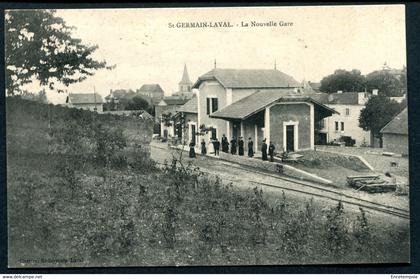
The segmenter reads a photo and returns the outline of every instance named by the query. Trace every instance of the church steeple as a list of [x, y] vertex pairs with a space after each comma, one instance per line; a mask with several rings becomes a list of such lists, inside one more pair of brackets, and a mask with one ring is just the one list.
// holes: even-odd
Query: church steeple
[[[179, 82], [180, 90], [182, 85], [190, 85], [191, 87], [192, 83], [189, 76], [188, 77], [187, 64], [184, 64], [184, 72], [183, 72], [181, 81]], [[183, 91], [182, 89], [181, 91]]]

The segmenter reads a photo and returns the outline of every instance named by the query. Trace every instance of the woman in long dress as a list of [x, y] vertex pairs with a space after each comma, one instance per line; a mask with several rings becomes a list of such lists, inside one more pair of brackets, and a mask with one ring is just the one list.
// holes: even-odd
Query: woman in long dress
[[206, 155], [207, 152], [206, 143], [204, 139], [202, 139], [201, 144], [201, 155], [204, 155], [202, 156]]
[[244, 154], [244, 142], [242, 137], [240, 137], [238, 143], [238, 154], [239, 156], [243, 156]]
[[234, 136], [231, 141], [231, 153], [232, 155], [236, 155], [237, 149], [237, 142]]
[[195, 144], [192, 140], [189, 145], [190, 148], [189, 153], [189, 157], [192, 158], [196, 158], [195, 148]]
[[249, 138], [248, 145], [248, 157], [253, 157], [254, 155], [253, 147], [253, 143], [252, 138]]
[[229, 151], [229, 143], [227, 138], [224, 133], [222, 137], [222, 143], [221, 141], [222, 147], [222, 152], [228, 153]]
[[264, 139], [263, 142], [261, 151], [262, 153], [262, 159], [263, 161], [267, 161], [268, 159], [267, 152], [267, 148], [266, 139]]

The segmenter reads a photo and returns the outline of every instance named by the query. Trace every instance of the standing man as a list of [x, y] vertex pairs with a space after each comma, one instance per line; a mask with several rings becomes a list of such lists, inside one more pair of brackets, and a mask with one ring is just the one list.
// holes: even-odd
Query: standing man
[[215, 156], [219, 156], [220, 142], [217, 138], [213, 141], [214, 152], [215, 150]]
[[267, 161], [268, 160], [267, 153], [267, 148], [266, 139], [264, 139], [262, 145], [261, 152], [262, 150], [262, 159], [263, 161]]
[[243, 156], [244, 154], [244, 142], [242, 137], [240, 137], [238, 143], [238, 152], [239, 156]]
[[223, 134], [222, 139], [222, 151], [226, 153], [230, 152], [229, 151], [229, 145], [227, 137], [226, 138], [225, 134]]
[[269, 147], [269, 151], [270, 161], [272, 162], [274, 161], [273, 156], [274, 158], [274, 152], [275, 148], [274, 144], [270, 141]]
[[234, 136], [231, 141], [231, 153], [232, 155], [236, 155], [237, 143], [237, 142]]
[[253, 146], [253, 142], [251, 136], [248, 141], [248, 157], [253, 157], [254, 155]]

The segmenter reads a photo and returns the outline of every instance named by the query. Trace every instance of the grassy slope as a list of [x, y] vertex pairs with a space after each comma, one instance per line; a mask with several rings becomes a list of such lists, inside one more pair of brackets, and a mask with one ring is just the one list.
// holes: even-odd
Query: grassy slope
[[346, 181], [347, 176], [365, 174], [370, 173], [370, 170], [356, 157], [352, 157], [320, 151], [303, 151], [298, 153], [303, 154], [302, 163], [295, 164], [295, 166], [301, 169], [333, 181], [335, 185], [342, 187], [348, 187]]
[[[145, 156], [137, 157], [139, 163], [136, 168], [103, 171], [93, 163], [77, 173], [77, 183], [69, 185], [55, 166], [63, 160], [63, 156], [48, 154], [48, 118], [35, 116], [40, 112], [27, 108], [31, 104], [18, 103], [7, 107], [8, 164], [9, 262], [9, 266], [103, 266], [136, 265], [279, 264], [373, 262], [406, 262], [408, 258], [408, 227], [388, 228], [367, 226], [368, 237], [360, 236], [361, 226], [354, 217], [339, 213], [335, 210], [322, 210], [310, 204], [302, 205], [288, 202], [287, 198], [269, 202], [257, 192], [237, 193], [218, 181], [211, 180], [190, 169], [185, 170], [169, 166], [164, 170], [156, 170]], [[140, 135], [133, 139], [145, 138]]]

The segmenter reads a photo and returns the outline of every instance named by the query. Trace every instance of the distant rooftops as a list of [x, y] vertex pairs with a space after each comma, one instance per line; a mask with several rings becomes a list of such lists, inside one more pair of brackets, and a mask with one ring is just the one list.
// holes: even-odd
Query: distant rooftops
[[139, 92], [155, 92], [164, 93], [163, 89], [161, 88], [159, 84], [143, 84], [139, 90]]
[[222, 84], [226, 88], [262, 88], [292, 88], [301, 86], [294, 78], [277, 70], [269, 69], [223, 69], [215, 68], [198, 78], [193, 87], [194, 88], [198, 88], [203, 81], [210, 80], [216, 80]]
[[[364, 104], [363, 100], [367, 101], [367, 98], [373, 93], [365, 92], [344, 92], [342, 93], [316, 93], [311, 95], [312, 98], [324, 104], [339, 105], [362, 105]], [[363, 95], [361, 100], [360, 97], [359, 99], [361, 93]]]

